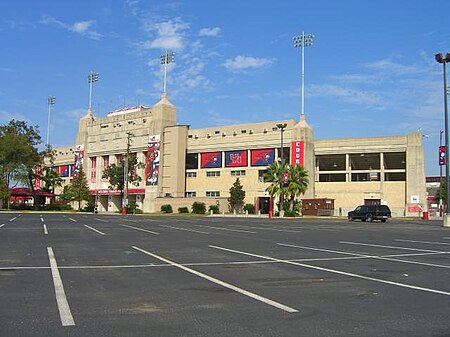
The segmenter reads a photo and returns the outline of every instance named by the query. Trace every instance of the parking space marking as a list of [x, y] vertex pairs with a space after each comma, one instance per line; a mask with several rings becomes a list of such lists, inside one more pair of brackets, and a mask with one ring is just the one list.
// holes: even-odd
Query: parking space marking
[[255, 234], [258, 232], [255, 232], [243, 230], [232, 229], [224, 228], [210, 226], [200, 225], [193, 225], [199, 227], [203, 227], [215, 229], [219, 230], [230, 231], [236, 232], [249, 233]]
[[[389, 261], [405, 263], [410, 264], [422, 265], [426, 266], [442, 268], [450, 269], [450, 265], [444, 265], [429, 263], [414, 261], [398, 259], [388, 255], [386, 256], [374, 255], [370, 255], [357, 253], [338, 251], [325, 249], [315, 248], [303, 246], [287, 244], [278, 243], [278, 245], [287, 247], [318, 251], [325, 252], [348, 255], [353, 255], [359, 257], [370, 259], [388, 260]], [[412, 255], [410, 254], [403, 254], [404, 257]], [[399, 255], [395, 255], [395, 257], [399, 257]], [[437, 254], [436, 252], [431, 254]], [[412, 254], [415, 256], [417, 254]], [[443, 252], [444, 254], [447, 252]], [[431, 253], [426, 253], [429, 254]]]
[[377, 278], [370, 277], [358, 274], [341, 271], [302, 263], [284, 260], [279, 259], [267, 256], [260, 255], [242, 251], [235, 250], [217, 246], [211, 245], [209, 247], [216, 249], [230, 252], [238, 254], [260, 258], [279, 262], [311, 269], [342, 275], [365, 280], [396, 286], [416, 290], [438, 294], [448, 296], [450, 296], [450, 292], [443, 291], [435, 289], [428, 288], [406, 284]]
[[10, 219], [9, 222], [11, 222], [17, 219], [17, 217], [14, 217]]
[[209, 235], [211, 233], [205, 232], [194, 230], [183, 228], [176, 227], [167, 225], [159, 225], [160, 227], [164, 227], [174, 229], [183, 231], [187, 231], [197, 233]]
[[78, 221], [72, 218], [68, 217], [68, 219], [74, 222], [76, 222]]
[[341, 241], [338, 243], [342, 244], [355, 245], [360, 245], [364, 246], [375, 247], [384, 248], [401, 250], [416, 251], [428, 252], [439, 253], [444, 253], [446, 252], [432, 250], [420, 249], [416, 248], [412, 248], [397, 246], [390, 246], [384, 245], [370, 244], [366, 243], [354, 242]]
[[[259, 227], [245, 226], [245, 228], [250, 228], [260, 230], [267, 230], [283, 232], [301, 233], [302, 231], [284, 230], [283, 229], [271, 228]], [[244, 226], [240, 225], [230, 225], [234, 227], [238, 227], [242, 228]]]
[[90, 226], [85, 224], [84, 226], [89, 229], [95, 232], [96, 232], [101, 235], [105, 235], [106, 234]]
[[93, 218], [96, 220], [102, 222], [107, 222], [109, 221], [97, 218]]
[[44, 222], [44, 220], [42, 216], [40, 216], [40, 221], [43, 222]]
[[43, 224], [43, 228], [45, 236], [46, 235], [48, 235], [48, 230], [46, 224]]
[[428, 244], [445, 245], [450, 245], [450, 243], [437, 242], [431, 241], [423, 241], [411, 240], [397, 239], [394, 241], [401, 242], [419, 243]]
[[5, 224], [1, 224], [0, 227], [1, 229], [4, 225], [5, 227]]
[[60, 315], [61, 322], [63, 326], [71, 326], [75, 325], [75, 324], [65, 293], [62, 281], [52, 247], [47, 247], [48, 255], [50, 263], [51, 271], [55, 290], [55, 294]]
[[157, 255], [135, 246], [131, 247], [145, 254], [178, 268], [195, 275], [207, 280], [211, 282], [232, 290], [249, 297], [269, 305], [287, 312], [292, 313], [298, 312], [298, 310], [269, 299], [253, 293], [233, 285], [220, 280], [177, 263]]
[[159, 235], [159, 233], [151, 231], [137, 227], [126, 225], [119, 225], [121, 226], [129, 228], [136, 230], [145, 232], [150, 233], [155, 235]]

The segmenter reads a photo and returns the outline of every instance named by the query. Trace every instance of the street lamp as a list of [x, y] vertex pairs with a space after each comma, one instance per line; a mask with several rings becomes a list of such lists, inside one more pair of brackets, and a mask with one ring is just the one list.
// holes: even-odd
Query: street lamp
[[175, 61], [174, 55], [176, 55], [171, 51], [166, 50], [164, 54], [160, 56], [160, 60], [162, 65], [164, 65], [164, 73], [163, 90], [163, 94], [166, 94], [167, 82], [167, 65], [170, 63]]
[[444, 226], [448, 225], [447, 224], [447, 218], [445, 217], [449, 215], [449, 206], [448, 208], [450, 192], [449, 175], [449, 147], [448, 149], [449, 144], [448, 123], [448, 113], [447, 90], [446, 65], [446, 63], [450, 62], [450, 53], [446, 54], [444, 59], [442, 52], [435, 55], [436, 62], [443, 64], [443, 69], [444, 91], [444, 103], [445, 123], [444, 127], [445, 131], [445, 156], [446, 162], [445, 160], [446, 172], [446, 197], [447, 203], [444, 218]]
[[91, 72], [88, 76], [88, 80], [90, 87], [89, 105], [89, 110], [92, 111], [92, 97], [93, 87], [93, 83], [98, 81], [99, 74], [92, 71]]
[[50, 122], [51, 108], [55, 103], [55, 99], [57, 99], [53, 96], [49, 96], [48, 99], [48, 117], [47, 130], [47, 134], [46, 143], [47, 147], [49, 146], [49, 142], [50, 128]]
[[302, 70], [301, 77], [301, 116], [305, 115], [304, 114], [304, 47], [313, 45], [314, 34], [305, 34], [302, 30], [302, 34], [299, 36], [295, 36], [293, 37], [294, 47], [301, 47], [301, 72]]
[[[284, 173], [285, 175], [284, 168], [284, 149], [283, 138], [283, 134], [287, 125], [286, 123], [277, 123], [279, 124], [275, 124], [280, 131], [281, 139], [281, 155], [280, 153], [281, 161], [281, 173], [280, 188], [280, 192], [284, 182]], [[280, 193], [280, 211], [279, 210], [280, 217], [284, 217], [284, 199], [282, 193]]]

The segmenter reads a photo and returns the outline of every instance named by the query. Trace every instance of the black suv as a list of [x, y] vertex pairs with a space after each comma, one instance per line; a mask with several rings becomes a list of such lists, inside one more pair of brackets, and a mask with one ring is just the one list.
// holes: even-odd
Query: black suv
[[355, 219], [359, 219], [362, 221], [368, 221], [372, 222], [374, 220], [379, 220], [382, 222], [386, 222], [391, 216], [391, 212], [388, 206], [384, 205], [360, 205], [355, 210], [348, 212], [348, 219], [353, 222]]

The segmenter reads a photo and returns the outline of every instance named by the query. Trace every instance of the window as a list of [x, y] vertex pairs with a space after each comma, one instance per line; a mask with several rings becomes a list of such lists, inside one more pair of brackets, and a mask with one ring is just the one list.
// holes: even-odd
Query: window
[[220, 192], [218, 191], [207, 191], [206, 193], [206, 197], [220, 197]]
[[269, 171], [265, 170], [258, 170], [258, 182], [265, 182], [265, 174]]
[[186, 169], [198, 169], [198, 153], [187, 153], [186, 156]]
[[92, 157], [90, 158], [91, 160], [91, 171], [90, 173], [91, 181], [95, 181], [96, 179], [96, 157]]
[[220, 175], [220, 171], [208, 171], [207, 173], [206, 171], [206, 176], [209, 177], [219, 177]]
[[345, 182], [346, 180], [346, 174], [344, 173], [342, 174], [319, 174], [319, 182]]
[[406, 181], [406, 173], [404, 172], [392, 172], [390, 173], [386, 172], [385, 175], [385, 181]]
[[217, 135], [221, 134], [220, 133], [220, 132], [221, 131], [217, 130], [213, 132]]
[[102, 157], [103, 159], [103, 167], [104, 169], [108, 168], [109, 164], [109, 155], [104, 156]]
[[116, 165], [119, 165], [121, 163], [122, 159], [122, 154], [116, 154], [115, 157], [116, 161]]
[[186, 172], [186, 177], [189, 178], [193, 178], [197, 177], [197, 172]]
[[189, 198], [196, 197], [196, 192], [186, 192], [185, 195], [186, 198]]
[[245, 176], [246, 172], [245, 170], [232, 170], [231, 172], [231, 176]]

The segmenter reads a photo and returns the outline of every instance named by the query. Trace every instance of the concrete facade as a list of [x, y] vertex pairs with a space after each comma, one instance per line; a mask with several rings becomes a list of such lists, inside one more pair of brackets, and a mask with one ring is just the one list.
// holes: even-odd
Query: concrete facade
[[[361, 138], [314, 140], [312, 128], [307, 124], [304, 114], [300, 117], [300, 121], [286, 120], [195, 129], [176, 124], [176, 107], [163, 95], [160, 101], [151, 108], [141, 106], [114, 112], [107, 117], [98, 118], [90, 111], [80, 119], [76, 142], [74, 146], [56, 148], [56, 167], [73, 164], [75, 148], [81, 144], [84, 149], [83, 167], [89, 182], [93, 200], [101, 212], [119, 211], [121, 207], [119, 193], [109, 189], [109, 184], [102, 176], [105, 167], [120, 160], [127, 150], [127, 143], [130, 138], [129, 152], [141, 163], [146, 163], [149, 137], [158, 136], [160, 140], [159, 173], [157, 183], [153, 186], [145, 183], [146, 169], [139, 166], [135, 172], [144, 179], [136, 186], [129, 185], [129, 200], [145, 212], [158, 212], [162, 204], [171, 204], [175, 212], [178, 207], [191, 206], [194, 201], [202, 201], [209, 205], [219, 205], [222, 211], [226, 211], [230, 188], [238, 177], [246, 193], [245, 203], [250, 203], [262, 210], [266, 208], [268, 200], [266, 189], [269, 184], [263, 178], [267, 166], [253, 166], [250, 159], [254, 150], [273, 150], [275, 160], [280, 157], [281, 139], [277, 123], [286, 123], [283, 144], [286, 156], [293, 141], [304, 141], [304, 165], [309, 175], [310, 184], [304, 198], [335, 198], [335, 215], [341, 215], [361, 204], [368, 203], [388, 204], [395, 216], [417, 215], [418, 210], [426, 211], [426, 198], [424, 160], [421, 132], [416, 132], [400, 136]], [[247, 161], [240, 166], [226, 167], [225, 157], [228, 151], [242, 151]], [[218, 153], [223, 164], [215, 168], [202, 168], [202, 155], [206, 153]], [[72, 180], [70, 176], [64, 178], [66, 184]]]

